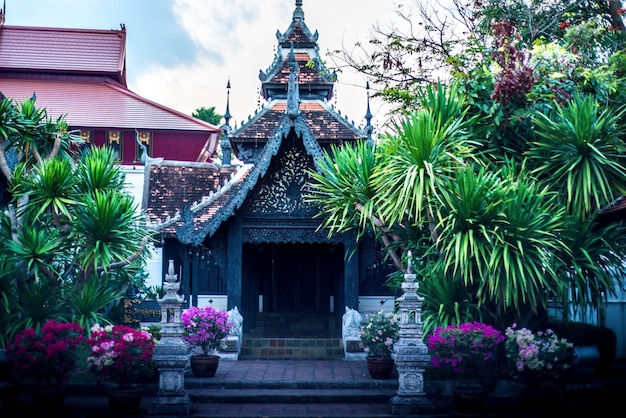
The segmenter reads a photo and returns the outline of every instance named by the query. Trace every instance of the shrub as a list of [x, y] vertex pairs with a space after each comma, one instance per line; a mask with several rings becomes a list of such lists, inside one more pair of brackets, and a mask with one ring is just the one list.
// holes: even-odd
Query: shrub
[[30, 327], [18, 334], [8, 348], [9, 357], [13, 359], [14, 365], [14, 372], [17, 377], [31, 379], [47, 385], [66, 382], [70, 373], [76, 366], [78, 358], [77, 348], [83, 340], [83, 329], [78, 323], [68, 323], [49, 320], [37, 330]]
[[510, 363], [513, 377], [532, 380], [558, 379], [570, 368], [574, 353], [573, 344], [564, 338], [559, 338], [552, 329], [534, 332], [526, 328], [518, 329], [515, 323], [505, 331], [506, 339], [505, 345], [507, 357]]
[[87, 363], [94, 374], [100, 378], [117, 382], [119, 386], [125, 386], [142, 378], [149, 377], [154, 373], [154, 364], [152, 360], [154, 348], [154, 340], [149, 332], [122, 325], [108, 325], [104, 328], [97, 324], [91, 328], [91, 334], [87, 342], [90, 348], [90, 354], [87, 358]]
[[503, 333], [489, 325], [478, 322], [465, 322], [465, 323], [450, 325], [446, 327], [438, 327], [425, 339], [431, 355], [431, 363], [433, 367], [449, 369], [463, 379], [483, 376], [491, 369], [496, 362], [496, 350], [498, 345], [504, 341]]

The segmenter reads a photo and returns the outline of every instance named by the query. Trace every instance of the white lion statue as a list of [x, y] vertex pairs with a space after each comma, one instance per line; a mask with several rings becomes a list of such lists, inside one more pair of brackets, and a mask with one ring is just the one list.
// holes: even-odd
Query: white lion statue
[[228, 311], [228, 318], [232, 325], [229, 334], [234, 336], [241, 337], [242, 333], [242, 329], [243, 317], [239, 311], [237, 305]]
[[347, 337], [358, 337], [361, 327], [362, 316], [357, 310], [350, 308], [347, 305], [345, 308], [345, 312], [342, 318], [342, 336], [345, 342]]

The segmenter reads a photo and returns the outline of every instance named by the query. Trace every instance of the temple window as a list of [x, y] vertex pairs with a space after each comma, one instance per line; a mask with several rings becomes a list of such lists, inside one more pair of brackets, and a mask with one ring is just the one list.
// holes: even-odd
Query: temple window
[[79, 154], [83, 154], [92, 144], [93, 132], [90, 130], [80, 130], [79, 134], [82, 141], [83, 141], [81, 145], [79, 145]]
[[122, 152], [122, 134], [120, 130], [116, 130], [114, 131], [107, 131], [107, 145], [114, 149], [118, 160], [121, 160]]

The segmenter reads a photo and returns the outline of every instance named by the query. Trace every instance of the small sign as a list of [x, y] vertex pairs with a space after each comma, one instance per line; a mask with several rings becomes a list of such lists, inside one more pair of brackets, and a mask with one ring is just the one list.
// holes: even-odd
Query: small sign
[[123, 320], [125, 325], [138, 325], [143, 322], [161, 322], [162, 312], [159, 303], [155, 300], [146, 300], [125, 298], [123, 301], [124, 312], [124, 316]]

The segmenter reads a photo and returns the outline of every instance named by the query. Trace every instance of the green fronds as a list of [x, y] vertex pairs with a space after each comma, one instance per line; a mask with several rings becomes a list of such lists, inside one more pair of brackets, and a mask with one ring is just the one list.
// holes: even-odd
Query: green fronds
[[595, 98], [577, 96], [566, 106], [555, 105], [555, 111], [547, 115], [538, 113], [533, 117], [538, 140], [531, 144], [527, 153], [535, 166], [534, 173], [541, 178], [548, 179], [559, 187], [559, 191], [564, 194], [569, 212], [581, 219], [595, 215], [597, 211], [620, 195], [626, 193], [626, 145], [623, 140], [624, 130], [620, 122], [625, 110], [615, 111], [608, 108], [601, 109]]
[[[524, 173], [521, 168], [516, 171], [509, 169], [493, 173], [481, 168], [475, 174], [470, 168], [460, 171], [455, 181], [450, 182], [448, 191], [442, 195], [442, 204], [446, 209], [436, 229], [440, 232], [437, 246], [442, 256], [438, 262], [446, 275], [462, 277], [467, 286], [475, 286], [477, 299], [482, 303], [493, 301], [501, 312], [512, 307], [518, 309], [525, 305], [544, 306], [546, 294], [556, 291], [556, 272], [551, 269], [551, 253], [564, 251], [564, 245], [560, 239], [560, 232], [565, 228], [566, 220], [563, 208], [559, 207], [557, 195]], [[515, 177], [502, 177], [503, 173], [511, 176], [514, 172], [521, 173]]]
[[435, 91], [431, 88], [426, 90], [424, 107], [409, 115], [395, 126], [395, 134], [384, 136], [379, 151], [385, 163], [375, 166], [372, 177], [372, 184], [376, 192], [376, 205], [380, 207], [381, 217], [389, 224], [408, 222], [414, 224], [429, 221], [437, 210], [429, 205], [434, 203], [439, 190], [454, 174], [459, 168], [473, 161], [477, 144], [466, 131], [462, 96], [454, 88], [446, 89], [441, 86]]
[[310, 171], [311, 181], [307, 188], [308, 192], [304, 197], [305, 201], [317, 205], [320, 209], [318, 217], [324, 216], [321, 227], [328, 229], [329, 236], [335, 233], [340, 233], [355, 229], [359, 237], [367, 230], [368, 226], [373, 226], [376, 214], [372, 199], [374, 192], [371, 185], [371, 179], [372, 170], [379, 162], [374, 150], [363, 142], [353, 144], [345, 144], [341, 146], [332, 146], [329, 152], [324, 152], [323, 157], [317, 164], [320, 171]]
[[28, 273], [36, 279], [40, 278], [46, 273], [41, 270], [48, 270], [52, 260], [64, 248], [59, 238], [59, 233], [57, 229], [49, 230], [44, 229], [33, 226], [25, 226], [19, 233], [17, 240], [11, 240], [5, 244], [8, 251], [7, 257], [17, 265], [25, 268]]
[[113, 190], [102, 191], [97, 190], [84, 197], [84, 205], [76, 206], [76, 219], [72, 234], [81, 250], [77, 257], [80, 264], [86, 272], [93, 268], [105, 267], [110, 264], [125, 259], [138, 250], [142, 239], [146, 234], [140, 227], [140, 219], [137, 213], [132, 196], [119, 193]]
[[116, 152], [110, 147], [90, 147], [80, 159], [80, 164], [78, 168], [78, 177], [80, 180], [78, 187], [79, 191], [86, 192], [96, 190], [114, 189], [122, 191], [124, 187], [125, 176], [116, 160]]
[[52, 159], [35, 166], [32, 171], [25, 176], [22, 170], [18, 170], [13, 183], [17, 185], [12, 190], [16, 198], [27, 197], [30, 204], [19, 209], [22, 216], [27, 212], [28, 219], [37, 220], [46, 212], [56, 215], [63, 215], [66, 220], [72, 220], [71, 207], [77, 204], [77, 198], [75, 186], [76, 179], [71, 161], [58, 159]]

